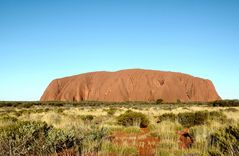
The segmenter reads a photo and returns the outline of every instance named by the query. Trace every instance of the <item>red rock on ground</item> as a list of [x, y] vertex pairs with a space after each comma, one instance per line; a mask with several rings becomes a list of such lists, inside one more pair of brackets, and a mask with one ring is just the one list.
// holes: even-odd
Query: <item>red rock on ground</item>
[[182, 130], [184, 131], [179, 131], [176, 133], [180, 136], [179, 139], [179, 147], [182, 149], [187, 149], [191, 148], [194, 141], [192, 137], [191, 135], [190, 137], [189, 130], [187, 127], [186, 129]]
[[219, 100], [220, 98], [215, 89], [213, 83], [209, 80], [195, 77], [185, 74], [173, 72], [167, 72], [152, 70], [132, 69], [127, 70], [123, 70], [114, 72], [95, 72], [82, 74], [58, 79], [53, 80], [49, 85], [42, 96], [40, 100], [43, 101], [81, 101], [85, 100], [92, 101], [113, 101], [117, 102], [128, 101], [155, 101], [158, 99], [162, 99], [166, 102], [176, 102], [178, 98], [181, 101], [187, 102], [194, 101], [208, 102], [210, 101]]

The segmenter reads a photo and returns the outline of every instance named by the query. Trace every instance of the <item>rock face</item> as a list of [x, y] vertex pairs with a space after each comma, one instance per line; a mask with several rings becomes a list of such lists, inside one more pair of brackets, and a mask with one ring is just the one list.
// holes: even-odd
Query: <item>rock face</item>
[[113, 101], [117, 102], [128, 101], [155, 101], [158, 99], [162, 99], [166, 102], [176, 102], [178, 99], [185, 102], [195, 101], [206, 102], [217, 100], [221, 99], [217, 93], [214, 86], [210, 80], [203, 79], [180, 73], [172, 72], [165, 72], [152, 70], [132, 69], [127, 70], [123, 70], [114, 72], [95, 72], [82, 74], [53, 80], [49, 85], [42, 96], [40, 100], [43, 101], [81, 101], [85, 100], [92, 101]]

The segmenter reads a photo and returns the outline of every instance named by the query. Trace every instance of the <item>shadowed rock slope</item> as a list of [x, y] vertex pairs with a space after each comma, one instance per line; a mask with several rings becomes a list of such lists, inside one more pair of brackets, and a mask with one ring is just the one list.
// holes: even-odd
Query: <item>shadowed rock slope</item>
[[209, 80], [204, 79], [195, 77], [185, 74], [173, 72], [167, 72], [151, 70], [133, 69], [124, 70], [113, 72], [94, 72], [77, 75], [53, 80], [49, 85], [42, 96], [40, 100], [43, 101], [81, 101], [85, 100], [94, 101], [113, 101], [117, 102], [128, 101], [155, 101], [158, 99], [162, 99], [166, 102], [176, 102], [178, 99], [185, 102], [196, 101], [205, 102], [212, 101], [220, 99], [219, 95], [218, 95], [212, 82]]

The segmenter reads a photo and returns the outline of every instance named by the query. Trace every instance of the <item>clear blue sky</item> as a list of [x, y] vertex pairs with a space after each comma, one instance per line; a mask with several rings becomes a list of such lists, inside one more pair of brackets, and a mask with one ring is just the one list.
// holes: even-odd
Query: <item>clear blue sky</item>
[[0, 100], [38, 100], [46, 87], [52, 79], [90, 71], [103, 70], [113, 71], [128, 68], [140, 68], [181, 72], [213, 80], [217, 90], [222, 98], [239, 99], [239, 0], [131, 0], [73, 0], [0, 0]]

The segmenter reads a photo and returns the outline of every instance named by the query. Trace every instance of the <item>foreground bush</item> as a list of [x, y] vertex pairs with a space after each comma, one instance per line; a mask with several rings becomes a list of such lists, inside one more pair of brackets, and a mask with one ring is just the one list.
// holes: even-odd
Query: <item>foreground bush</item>
[[125, 126], [138, 126], [142, 128], [144, 128], [148, 126], [149, 124], [149, 119], [143, 114], [138, 112], [128, 111], [124, 113], [117, 117], [117, 120], [118, 124]]
[[75, 138], [71, 135], [47, 125], [46, 123], [40, 122], [17, 122], [16, 124], [8, 126], [9, 127], [0, 128], [0, 155], [46, 155], [50, 153], [60, 152], [61, 151], [68, 148], [73, 147], [73, 146], [75, 142]]
[[211, 156], [218, 155], [223, 155], [238, 156], [239, 154], [239, 127], [233, 126], [228, 126], [228, 127], [221, 129], [210, 135], [209, 140], [209, 145], [210, 149], [208, 151], [209, 155], [213, 155]]
[[82, 154], [89, 153], [94, 152], [92, 153], [97, 153], [102, 149], [102, 145], [104, 141], [105, 141], [107, 136], [109, 132], [107, 128], [101, 127], [95, 127], [93, 126], [89, 131], [85, 133], [82, 139], [82, 146], [78, 147], [80, 148], [79, 151], [81, 151]]

